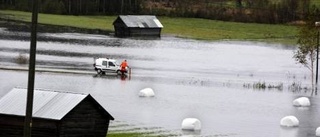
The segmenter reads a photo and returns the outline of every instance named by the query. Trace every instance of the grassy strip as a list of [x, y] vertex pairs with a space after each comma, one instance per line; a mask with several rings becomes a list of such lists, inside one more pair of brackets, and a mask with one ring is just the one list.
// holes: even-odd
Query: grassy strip
[[[43, 14], [39, 13], [41, 14], [38, 14], [38, 22], [42, 24], [56, 25], [63, 26], [76, 27], [81, 28], [94, 29], [109, 30], [113, 30], [113, 26], [112, 24], [113, 22], [116, 18], [116, 16], [79, 16], [63, 15]], [[16, 20], [28, 22], [31, 22], [31, 13], [29, 12], [14, 11], [8, 10], [0, 10], [0, 17], [6, 19]]]
[[212, 20], [203, 19], [185, 18], [175, 18], [161, 17], [160, 20], [164, 24], [165, 28], [163, 30], [165, 33], [178, 35], [178, 36], [191, 38], [195, 39], [210, 40], [233, 39], [234, 40], [252, 40], [276, 42], [280, 42], [295, 43], [296, 40], [297, 28], [293, 26], [283, 25], [258, 24], [252, 23], [246, 23], [228, 22]]
[[107, 137], [168, 137], [177, 136], [179, 135], [173, 134], [158, 134], [154, 132], [131, 132], [125, 131], [123, 132], [114, 132], [108, 133]]
[[132, 125], [130, 125], [124, 122], [118, 121], [113, 121], [110, 123], [109, 130], [107, 136], [108, 137], [167, 137], [180, 136], [181, 134], [175, 131], [164, 130], [163, 128], [159, 127], [143, 127]]
[[318, 7], [320, 6], [320, 1], [318, 0], [311, 0], [311, 5], [314, 5]]
[[145, 137], [148, 135], [141, 133], [111, 133], [106, 136], [108, 137]]
[[[224, 39], [241, 40], [259, 41], [281, 43], [287, 43], [292, 44], [296, 43], [297, 28], [293, 26], [285, 25], [256, 24], [254, 23], [245, 23], [227, 22], [212, 20], [205, 19], [187, 18], [181, 18], [159, 17], [159, 19], [164, 26], [163, 31], [164, 34], [173, 35], [180, 37], [204, 40], [220, 40]], [[39, 23], [44, 24], [66, 26], [82, 28], [89, 29], [97, 29], [104, 30], [113, 31], [113, 27], [112, 23], [116, 18], [116, 16], [81, 16], [61, 15], [43, 14], [39, 14]], [[0, 10], [0, 18], [5, 18], [22, 21], [31, 22], [31, 13], [27, 12], [16, 11], [6, 10]]]
[[165, 137], [176, 136], [174, 135], [155, 135], [154, 133], [150, 133], [146, 132], [147, 133], [133, 132], [134, 133], [122, 132], [124, 133], [120, 132], [122, 133], [110, 133], [106, 136], [109, 137]]

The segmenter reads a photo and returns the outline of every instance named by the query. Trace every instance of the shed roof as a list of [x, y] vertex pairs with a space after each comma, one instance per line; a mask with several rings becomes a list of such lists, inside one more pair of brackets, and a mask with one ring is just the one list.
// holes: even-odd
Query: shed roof
[[[92, 98], [90, 94], [82, 94], [76, 93], [60, 92], [47, 90], [43, 90], [36, 89], [34, 92], [33, 108], [33, 112], [32, 116], [35, 118], [40, 118], [56, 120], [60, 120], [74, 108], [87, 97], [91, 97]], [[27, 89], [21, 88], [14, 88], [8, 93], [0, 99], [0, 114], [11, 115], [21, 116], [25, 116], [26, 108], [27, 93]], [[106, 114], [110, 116], [113, 121], [113, 117], [105, 110], [104, 110]]]
[[[160, 21], [155, 17], [157, 16], [149, 15], [120, 15], [116, 20], [120, 19], [124, 22], [127, 27], [142, 28], [163, 28], [163, 26]], [[115, 24], [115, 23], [116, 22], [112, 23]]]

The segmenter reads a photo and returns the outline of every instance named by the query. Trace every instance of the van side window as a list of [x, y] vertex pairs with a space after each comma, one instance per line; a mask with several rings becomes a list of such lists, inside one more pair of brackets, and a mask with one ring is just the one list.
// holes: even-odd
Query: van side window
[[116, 65], [112, 62], [107, 62], [109, 63], [109, 67], [112, 66], [114, 67]]
[[107, 66], [107, 61], [103, 61], [102, 64], [103, 66]]

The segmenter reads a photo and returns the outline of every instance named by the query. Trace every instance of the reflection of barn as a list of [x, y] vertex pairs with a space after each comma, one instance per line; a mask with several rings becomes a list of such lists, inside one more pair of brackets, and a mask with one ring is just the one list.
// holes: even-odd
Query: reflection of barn
[[117, 18], [113, 23], [115, 31], [115, 36], [120, 37], [130, 37], [143, 36], [160, 37], [161, 35], [161, 30], [163, 27], [163, 26], [159, 20], [154, 16], [148, 15], [121, 15], [117, 17]]
[[[34, 90], [34, 98], [32, 126], [32, 137], [69, 137], [73, 136], [100, 137], [106, 137], [110, 120], [115, 120], [90, 94], [80, 94], [39, 90]], [[27, 89], [15, 88], [0, 99], [0, 137], [19, 137], [23, 136], [23, 131], [26, 101]]]

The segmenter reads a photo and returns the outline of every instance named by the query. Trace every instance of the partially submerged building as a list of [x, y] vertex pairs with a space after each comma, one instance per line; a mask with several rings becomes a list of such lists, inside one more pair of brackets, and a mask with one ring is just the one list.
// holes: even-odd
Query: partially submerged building
[[117, 18], [113, 23], [116, 37], [161, 37], [161, 31], [163, 27], [163, 26], [160, 21], [155, 17], [157, 16], [147, 15], [121, 15], [117, 17]]
[[[110, 121], [115, 119], [89, 94], [70, 93], [45, 90], [34, 90], [33, 116], [32, 121], [32, 137], [90, 137], [106, 137]], [[0, 99], [0, 137], [19, 137], [23, 136], [24, 123], [26, 110], [27, 89], [19, 88], [15, 88]]]

